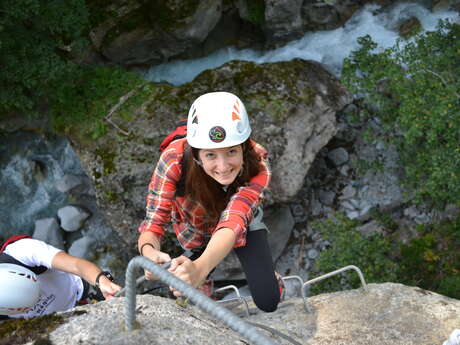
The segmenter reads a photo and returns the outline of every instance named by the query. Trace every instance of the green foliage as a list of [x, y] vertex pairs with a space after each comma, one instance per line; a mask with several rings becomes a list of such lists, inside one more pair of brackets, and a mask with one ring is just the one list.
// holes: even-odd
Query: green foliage
[[[367, 237], [362, 236], [356, 229], [358, 222], [350, 220], [341, 214], [336, 214], [336, 218], [312, 223], [312, 227], [321, 233], [324, 238], [331, 242], [331, 247], [321, 253], [316, 262], [315, 271], [315, 276], [333, 271], [348, 265], [355, 265], [361, 269], [367, 282], [374, 283], [391, 281], [419, 287], [445, 295], [453, 298], [460, 299], [460, 217], [453, 221], [448, 221], [428, 226], [418, 226], [419, 235], [407, 244], [391, 245], [391, 238], [378, 235]], [[359, 276], [353, 271], [347, 271], [339, 275], [328, 278], [311, 286], [311, 293], [315, 294], [352, 288], [356, 288], [360, 286]], [[383, 225], [394, 225], [393, 221], [382, 215], [373, 214]]]
[[460, 217], [452, 222], [445, 222], [440, 224], [422, 227], [420, 229], [420, 236], [409, 243], [401, 246], [401, 257], [400, 261], [401, 269], [401, 274], [400, 281], [405, 284], [418, 286], [428, 290], [434, 291], [460, 300]]
[[249, 21], [253, 24], [256, 25], [260, 25], [264, 24], [265, 20], [265, 1], [263, 0], [248, 0], [246, 1], [247, 5]]
[[388, 213], [380, 211], [378, 208], [372, 208], [370, 211], [370, 215], [372, 219], [376, 221], [380, 224], [386, 229], [390, 230], [391, 231], [395, 231], [398, 229], [398, 225], [396, 221], [392, 219], [391, 215]]
[[[366, 238], [357, 231], [356, 227], [359, 223], [353, 220], [350, 220], [343, 215], [338, 213], [335, 219], [328, 219], [321, 222], [316, 222], [312, 223], [312, 227], [321, 233], [323, 238], [331, 242], [331, 247], [321, 253], [316, 262], [316, 266], [317, 274], [324, 274], [338, 269], [348, 265], [354, 265], [360, 268], [364, 275], [366, 282], [371, 283], [397, 281], [398, 266], [390, 259], [391, 246], [390, 239], [377, 234]], [[360, 286], [360, 281], [358, 275], [353, 271], [347, 271], [340, 275], [328, 278], [312, 285], [312, 294], [341, 290], [345, 286], [356, 288]]]
[[378, 112], [389, 134], [388, 140], [396, 144], [406, 173], [405, 185], [414, 190], [416, 200], [430, 200], [439, 205], [447, 203], [460, 203], [460, 63], [460, 25], [441, 22], [436, 31], [419, 35], [412, 41], [402, 46], [402, 40], [389, 49], [377, 50], [377, 44], [373, 42], [369, 36], [361, 37], [359, 41], [361, 48], [344, 61], [343, 81], [352, 92], [363, 95], [380, 110]]
[[[48, 109], [54, 130], [62, 134], [68, 133], [74, 128], [78, 128], [79, 135], [94, 139], [106, 133], [108, 126], [104, 118], [121, 97], [144, 82], [133, 73], [128, 73], [118, 68], [99, 67], [79, 65], [74, 62], [74, 56], [80, 55], [85, 46], [90, 17], [84, 0], [71, 0], [67, 1], [49, 0], [34, 1], [28, 0], [5, 0], [0, 3], [0, 46], [2, 54], [0, 56], [0, 117], [19, 112], [26, 114], [36, 114], [44, 105]], [[117, 112], [125, 122], [133, 116], [126, 113], [126, 109], [131, 109], [138, 103], [141, 92], [131, 98]], [[96, 3], [90, 2], [94, 11]]]
[[82, 66], [74, 71], [72, 84], [68, 83], [53, 91], [50, 97], [52, 106], [51, 110], [53, 121], [53, 126], [57, 132], [66, 133], [76, 126], [85, 133], [83, 135], [89, 134], [94, 139], [104, 134], [107, 130], [107, 125], [104, 118], [113, 106], [117, 104], [120, 98], [131, 90], [140, 85], [143, 81], [133, 73], [128, 73], [119, 68], [99, 67]]
[[70, 61], [71, 55], [78, 53], [85, 44], [84, 36], [88, 23], [88, 16], [84, 0], [42, 0], [38, 1], [30, 0], [1, 0], [0, 5], [0, 91], [0, 114], [4, 115], [9, 112], [20, 111], [31, 112], [39, 105], [46, 104], [49, 94], [64, 84], [70, 84], [76, 65]]

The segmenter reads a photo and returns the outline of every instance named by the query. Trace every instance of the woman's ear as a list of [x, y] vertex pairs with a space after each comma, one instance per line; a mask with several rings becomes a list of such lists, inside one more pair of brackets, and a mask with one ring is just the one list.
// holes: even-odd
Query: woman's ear
[[193, 159], [194, 163], [201, 167], [203, 167], [203, 165], [200, 158], [199, 157], [199, 149], [191, 148], [191, 155]]

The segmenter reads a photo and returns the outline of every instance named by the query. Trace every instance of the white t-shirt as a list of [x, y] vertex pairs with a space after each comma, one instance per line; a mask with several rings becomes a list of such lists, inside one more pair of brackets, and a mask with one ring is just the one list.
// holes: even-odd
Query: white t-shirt
[[47, 272], [37, 275], [40, 286], [40, 296], [38, 301], [33, 308], [29, 309], [26, 313], [8, 315], [14, 318], [30, 318], [44, 315], [59, 311], [64, 311], [73, 308], [78, 300], [81, 299], [83, 292], [83, 283], [81, 278], [75, 275], [58, 270], [52, 268], [51, 264], [54, 257], [61, 250], [49, 245], [42, 241], [34, 239], [22, 239], [7, 246], [4, 252], [19, 261], [30, 266], [44, 266], [48, 268]]

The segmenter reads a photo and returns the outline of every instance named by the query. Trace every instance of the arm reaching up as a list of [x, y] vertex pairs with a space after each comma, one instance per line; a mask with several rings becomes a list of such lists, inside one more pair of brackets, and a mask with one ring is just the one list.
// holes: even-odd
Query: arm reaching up
[[[96, 285], [96, 279], [102, 270], [93, 263], [87, 260], [69, 255], [65, 252], [61, 251], [55, 255], [52, 261], [52, 267], [55, 269], [74, 274], [85, 280], [92, 285]], [[121, 289], [121, 287], [113, 282], [103, 274], [99, 278], [98, 285], [105, 299], [112, 298], [115, 293]]]

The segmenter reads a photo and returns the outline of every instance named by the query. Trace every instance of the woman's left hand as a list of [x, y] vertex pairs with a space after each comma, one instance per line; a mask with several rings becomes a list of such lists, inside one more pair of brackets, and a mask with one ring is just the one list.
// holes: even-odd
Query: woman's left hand
[[[181, 256], [176, 258], [171, 261], [171, 265], [168, 271], [175, 275], [175, 276], [189, 284], [195, 288], [199, 286], [201, 282], [205, 279], [208, 272], [206, 272], [195, 262], [191, 260], [185, 256]], [[178, 297], [183, 295], [179, 291], [172, 288], [174, 296]]]

